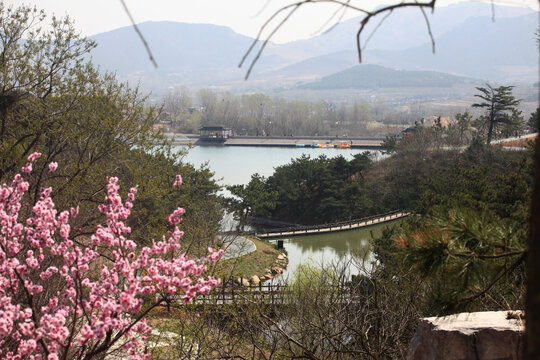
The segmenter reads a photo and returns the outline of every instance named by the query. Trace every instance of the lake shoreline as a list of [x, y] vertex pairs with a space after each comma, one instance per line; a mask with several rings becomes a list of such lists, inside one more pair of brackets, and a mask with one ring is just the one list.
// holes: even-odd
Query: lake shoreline
[[332, 144], [335, 146], [342, 144], [346, 144], [353, 148], [357, 149], [361, 148], [366, 149], [383, 149], [382, 143], [385, 138], [376, 137], [372, 138], [364, 137], [347, 137], [325, 136], [284, 136], [280, 137], [276, 136], [237, 136], [224, 139], [216, 139], [202, 138], [197, 135], [189, 134], [166, 134], [166, 137], [171, 140], [173, 145], [186, 145], [191, 144], [197, 146], [253, 146], [276, 147], [311, 147], [312, 144]]

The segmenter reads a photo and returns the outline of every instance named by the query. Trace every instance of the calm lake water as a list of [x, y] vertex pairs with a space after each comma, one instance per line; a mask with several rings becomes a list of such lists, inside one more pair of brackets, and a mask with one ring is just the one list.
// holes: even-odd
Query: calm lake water
[[197, 146], [190, 149], [184, 160], [197, 166], [208, 163], [211, 170], [215, 172], [215, 179], [222, 179], [218, 182], [222, 185], [247, 184], [250, 180], [252, 174], [258, 173], [263, 176], [267, 177], [273, 174], [275, 167], [289, 163], [293, 158], [297, 158], [305, 154], [315, 158], [323, 154], [328, 157], [335, 157], [342, 155], [348, 160], [352, 159], [354, 154], [362, 153], [366, 151], [370, 152], [375, 160], [379, 159], [382, 155], [379, 151], [360, 149], [337, 149], [301, 148], [290, 148], [254, 146], [253, 147], [233, 146]]
[[[183, 160], [197, 166], [207, 163], [210, 169], [215, 173], [215, 177], [221, 185], [246, 184], [250, 181], [252, 174], [258, 173], [266, 177], [272, 175], [275, 167], [289, 163], [292, 159], [297, 158], [305, 154], [313, 158], [323, 154], [329, 157], [335, 157], [341, 155], [350, 160], [354, 154], [369, 151], [374, 161], [383, 157], [379, 151], [360, 149], [328, 149], [306, 148], [254, 147], [197, 146], [190, 150]], [[299, 264], [309, 262], [320, 265], [328, 264], [347, 260], [352, 256], [366, 259], [368, 264], [372, 259], [369, 242], [372, 236], [380, 236], [384, 227], [400, 222], [398, 220], [393, 222], [356, 230], [317, 235], [296, 237], [284, 239], [284, 247], [287, 251], [290, 265], [281, 278], [292, 278], [295, 270]], [[351, 274], [357, 274], [358, 271], [353, 265], [350, 269]]]
[[390, 222], [355, 230], [336, 232], [327, 234], [293, 237], [284, 240], [284, 247], [287, 251], [289, 260], [289, 266], [283, 274], [281, 278], [293, 278], [298, 265], [308, 263], [315, 265], [327, 265], [329, 266], [343, 264], [350, 260], [351, 264], [348, 267], [350, 275], [356, 275], [363, 271], [363, 266], [368, 270], [373, 259], [370, 242], [371, 238], [381, 236], [384, 227], [398, 225], [402, 220], [395, 220]]

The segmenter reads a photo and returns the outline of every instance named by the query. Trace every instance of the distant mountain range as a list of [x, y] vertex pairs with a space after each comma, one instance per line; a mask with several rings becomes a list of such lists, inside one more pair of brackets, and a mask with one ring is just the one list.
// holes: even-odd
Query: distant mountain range
[[366, 62], [375, 63], [382, 65], [407, 69], [422, 69], [439, 71], [498, 81], [521, 81], [531, 83], [538, 79], [538, 72], [539, 50], [535, 43], [534, 29], [538, 27], [539, 18], [537, 13], [511, 18], [500, 18], [493, 22], [489, 17], [473, 17], [466, 20], [459, 26], [436, 38], [436, 53], [432, 54], [431, 44], [427, 44], [400, 51], [376, 50], [366, 53]]
[[[348, 69], [357, 64], [355, 37], [360, 18], [351, 19], [335, 26], [331, 31], [309, 39], [282, 44], [269, 44], [248, 83], [243, 81], [246, 70], [236, 67], [254, 39], [236, 33], [227, 27], [207, 24], [192, 24], [169, 22], [146, 22], [139, 25], [159, 65], [158, 69], [154, 69], [135, 31], [129, 26], [91, 37], [99, 44], [91, 56], [101, 69], [116, 72], [121, 79], [141, 84], [142, 90], [151, 90], [156, 94], [165, 93], [168, 87], [184, 85], [192, 87], [221, 87], [241, 91], [257, 91], [279, 87], [301, 87], [313, 89], [330, 86], [385, 87], [391, 76], [398, 76], [392, 84], [421, 84], [432, 86], [439, 86], [455, 81], [469, 81], [465, 77], [494, 82], [518, 82], [533, 83], [538, 81], [539, 50], [536, 44], [535, 32], [539, 25], [539, 13], [530, 9], [495, 5], [495, 21], [492, 21], [491, 5], [484, 3], [460, 3], [437, 9], [430, 17], [432, 31], [436, 39], [436, 52], [433, 56], [423, 15], [416, 9], [406, 9], [393, 13], [371, 38], [363, 54], [365, 64], [378, 65], [386, 67], [359, 67]], [[374, 21], [363, 35], [364, 42], [378, 22]], [[391, 73], [392, 69], [424, 71]]]
[[115, 71], [123, 78], [132, 79], [142, 78], [143, 83], [154, 82], [168, 85], [176, 83], [188, 82], [194, 82], [210, 84], [216, 80], [220, 81], [239, 78], [244, 72], [236, 68], [240, 56], [248, 47], [252, 40], [245, 36], [237, 34], [227, 27], [205, 24], [192, 24], [169, 22], [147, 22], [138, 25], [150, 46], [159, 67], [155, 69], [149, 60], [145, 49], [132, 27], [125, 27], [97, 35], [91, 38], [97, 42], [98, 46], [91, 54], [93, 61], [100, 65], [103, 69]]
[[[424, 15], [416, 8], [403, 8], [396, 11], [389, 16], [372, 36], [367, 45], [367, 52], [374, 50], [385, 50], [398, 51], [416, 47], [430, 42]], [[430, 22], [431, 31], [436, 38], [454, 29], [458, 28], [468, 19], [474, 17], [480, 17], [492, 20], [493, 14], [496, 21], [507, 18], [514, 18], [538, 13], [528, 8], [494, 5], [495, 13], [493, 13], [491, 5], [487, 3], [462, 2], [443, 7], [437, 7], [433, 13], [427, 11], [427, 16]], [[357, 17], [341, 23], [328, 32], [310, 39], [291, 42], [284, 45], [286, 49], [291, 49], [297, 52], [301, 50], [306, 52], [310, 57], [345, 50], [350, 51], [356, 49], [356, 40], [355, 36], [362, 17]], [[372, 34], [381, 19], [374, 19], [366, 26], [363, 38], [363, 43]], [[490, 31], [489, 27], [479, 31], [483, 32]]]

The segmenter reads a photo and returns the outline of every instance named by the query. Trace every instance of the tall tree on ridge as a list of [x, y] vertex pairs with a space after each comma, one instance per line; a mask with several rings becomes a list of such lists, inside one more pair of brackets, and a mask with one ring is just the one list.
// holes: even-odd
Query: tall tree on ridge
[[489, 145], [492, 139], [493, 133], [498, 124], [508, 124], [512, 122], [513, 118], [506, 113], [513, 110], [521, 102], [512, 95], [512, 90], [514, 86], [502, 86], [495, 88], [488, 84], [486, 84], [488, 88], [480, 87], [475, 88], [482, 93], [474, 96], [481, 98], [484, 102], [472, 104], [472, 107], [485, 108], [486, 110], [486, 120], [488, 129], [487, 136], [487, 144]]

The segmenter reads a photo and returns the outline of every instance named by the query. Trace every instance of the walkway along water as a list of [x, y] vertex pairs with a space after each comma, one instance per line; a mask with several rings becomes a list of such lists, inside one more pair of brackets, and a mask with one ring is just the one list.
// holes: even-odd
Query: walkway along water
[[256, 250], [256, 245], [250, 240], [244, 237], [240, 236], [235, 236], [232, 238], [223, 240], [223, 247], [225, 251], [222, 257], [222, 260], [225, 260], [239, 257], [250, 253]]
[[411, 213], [399, 211], [395, 211], [384, 214], [381, 214], [360, 219], [343, 222], [337, 222], [335, 223], [287, 228], [274, 229], [263, 232], [257, 233], [255, 235], [260, 238], [268, 238], [288, 236], [307, 235], [349, 230], [356, 229], [398, 219], [407, 217], [412, 215]]
[[372, 149], [381, 149], [385, 147], [381, 143], [386, 139], [383, 137], [346, 137], [324, 136], [236, 136], [227, 138], [223, 141], [217, 142], [207, 138], [201, 138], [197, 135], [189, 135], [168, 133], [164, 135], [175, 145], [186, 145], [190, 144], [204, 146], [254, 146], [277, 147], [309, 147], [313, 144], [322, 144], [331, 143], [336, 146], [343, 143], [349, 144], [351, 148]]

